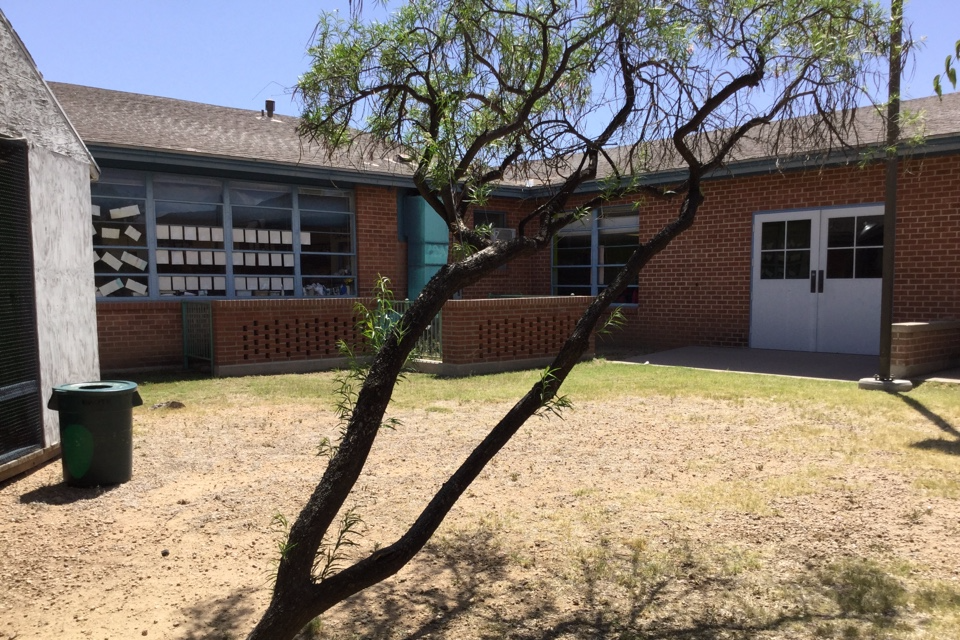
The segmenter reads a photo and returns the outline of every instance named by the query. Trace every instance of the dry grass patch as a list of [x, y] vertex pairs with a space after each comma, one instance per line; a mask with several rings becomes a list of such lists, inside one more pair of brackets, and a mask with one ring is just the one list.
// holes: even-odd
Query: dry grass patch
[[[533, 419], [480, 476], [425, 550], [398, 575], [333, 610], [304, 631], [304, 637], [348, 639], [447, 638], [541, 640], [690, 638], [752, 640], [926, 639], [960, 637], [960, 577], [952, 543], [960, 533], [960, 389], [924, 384], [907, 396], [861, 392], [847, 384], [600, 363], [581, 366], [565, 388], [575, 405], [562, 419]], [[266, 602], [277, 549], [276, 514], [292, 518], [323, 471], [318, 442], [337, 435], [331, 374], [217, 380], [152, 381], [140, 386], [146, 405], [136, 410], [134, 479], [104, 491], [66, 488], [56, 464], [0, 487], [0, 568], [7, 594], [0, 604], [0, 638], [101, 637], [242, 638]], [[382, 433], [348, 505], [363, 518], [355, 554], [392, 542], [518, 393], [538, 379], [537, 371], [457, 380], [411, 375], [397, 390], [390, 412], [403, 426]], [[187, 408], [149, 410], [151, 404], [179, 399]]]

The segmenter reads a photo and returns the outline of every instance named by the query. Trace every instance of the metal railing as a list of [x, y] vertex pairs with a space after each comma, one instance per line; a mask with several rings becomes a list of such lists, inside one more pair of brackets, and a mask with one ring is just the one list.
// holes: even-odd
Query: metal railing
[[189, 302], [183, 301], [182, 305], [183, 345], [184, 369], [189, 369], [192, 361], [207, 362], [212, 369], [213, 363], [213, 335], [212, 306], [210, 302]]
[[[442, 310], [436, 316], [419, 339], [412, 356], [414, 360], [442, 361]], [[392, 302], [394, 309], [397, 313], [402, 314], [406, 312], [412, 304], [412, 301], [405, 300]]]

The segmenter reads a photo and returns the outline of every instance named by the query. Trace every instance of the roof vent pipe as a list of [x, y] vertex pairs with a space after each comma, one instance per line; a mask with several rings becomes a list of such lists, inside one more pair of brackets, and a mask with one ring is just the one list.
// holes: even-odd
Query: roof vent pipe
[[275, 100], [266, 100], [265, 102], [266, 114], [268, 118], [273, 118], [275, 107]]

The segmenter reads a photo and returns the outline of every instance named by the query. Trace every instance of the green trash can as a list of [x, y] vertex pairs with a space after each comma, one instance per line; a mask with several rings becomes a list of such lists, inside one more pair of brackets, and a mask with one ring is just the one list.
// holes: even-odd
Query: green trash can
[[143, 404], [138, 392], [136, 383], [124, 381], [98, 381], [55, 386], [47, 408], [59, 411], [62, 464], [65, 482], [72, 486], [91, 486], [119, 484], [130, 480], [132, 473], [132, 408]]

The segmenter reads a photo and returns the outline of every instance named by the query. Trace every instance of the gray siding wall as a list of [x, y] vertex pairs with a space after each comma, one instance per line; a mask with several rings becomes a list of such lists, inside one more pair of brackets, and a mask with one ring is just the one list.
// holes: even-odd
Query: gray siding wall
[[0, 135], [16, 138], [25, 138], [33, 144], [79, 160], [88, 160], [89, 156], [36, 69], [28, 53], [4, 16], [0, 13]]
[[[52, 386], [72, 382], [99, 380], [99, 368], [90, 209], [89, 164], [32, 145], [29, 153], [30, 187], [37, 309], [41, 391], [45, 403], [49, 400]], [[44, 421], [45, 441], [46, 446], [59, 442], [57, 412], [45, 409]]]

